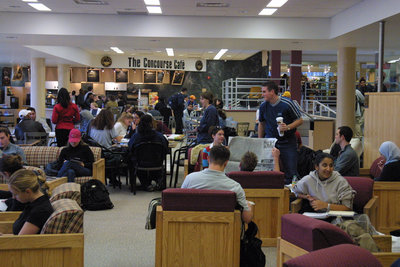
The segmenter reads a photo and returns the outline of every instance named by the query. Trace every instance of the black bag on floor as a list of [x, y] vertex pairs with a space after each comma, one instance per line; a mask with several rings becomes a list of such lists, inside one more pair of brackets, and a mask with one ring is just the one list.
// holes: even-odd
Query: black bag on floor
[[255, 237], [258, 231], [258, 226], [253, 222], [248, 223], [248, 228], [245, 232], [243, 237], [241, 241], [240, 252], [240, 267], [264, 267], [266, 263], [265, 255], [261, 249], [262, 241]]
[[108, 191], [103, 183], [96, 179], [92, 179], [87, 182], [81, 185], [81, 198], [82, 208], [85, 210], [99, 210], [112, 209], [114, 206], [110, 199]]
[[156, 198], [155, 198], [150, 201], [148, 209], [148, 216], [147, 214], [145, 229], [149, 230], [157, 228], [156, 227], [156, 212], [157, 206], [160, 206], [162, 201], [162, 198], [160, 197]]

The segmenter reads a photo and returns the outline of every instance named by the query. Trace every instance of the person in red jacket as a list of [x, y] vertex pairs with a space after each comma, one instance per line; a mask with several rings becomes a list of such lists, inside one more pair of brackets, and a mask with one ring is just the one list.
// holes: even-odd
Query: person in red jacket
[[57, 98], [57, 103], [54, 107], [52, 115], [52, 123], [56, 125], [55, 133], [58, 147], [61, 147], [66, 145], [68, 141], [69, 131], [74, 128], [74, 124], [80, 122], [80, 116], [79, 111], [77, 105], [71, 102], [69, 93], [66, 88], [61, 88], [58, 93]]

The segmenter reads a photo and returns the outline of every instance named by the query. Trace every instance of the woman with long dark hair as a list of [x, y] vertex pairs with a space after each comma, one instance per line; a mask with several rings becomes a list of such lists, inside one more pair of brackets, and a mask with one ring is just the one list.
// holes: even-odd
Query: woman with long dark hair
[[66, 88], [62, 88], [58, 91], [57, 98], [57, 104], [53, 107], [52, 120], [53, 124], [56, 124], [56, 128], [55, 131], [58, 148], [66, 145], [68, 141], [69, 131], [74, 128], [74, 124], [80, 122], [80, 116], [79, 111], [77, 105], [71, 102], [69, 93]]
[[122, 136], [119, 136], [114, 128], [114, 119], [113, 115], [109, 109], [102, 109], [90, 125], [90, 129], [89, 133], [90, 137], [97, 141], [101, 145], [107, 148], [111, 147], [113, 143], [114, 138], [118, 143], [122, 138]]

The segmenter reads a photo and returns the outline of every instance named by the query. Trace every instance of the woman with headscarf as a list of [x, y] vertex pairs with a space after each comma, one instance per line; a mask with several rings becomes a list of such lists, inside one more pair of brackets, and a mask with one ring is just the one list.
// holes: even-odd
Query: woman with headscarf
[[390, 141], [385, 141], [387, 142], [382, 143], [379, 149], [380, 154], [385, 158], [385, 162], [380, 176], [381, 177], [375, 178], [375, 181], [400, 181], [400, 150], [395, 143], [394, 143]]

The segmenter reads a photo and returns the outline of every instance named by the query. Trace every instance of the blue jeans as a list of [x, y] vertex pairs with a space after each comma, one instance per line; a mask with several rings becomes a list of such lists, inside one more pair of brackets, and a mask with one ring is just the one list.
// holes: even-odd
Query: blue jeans
[[290, 184], [294, 175], [298, 176], [297, 167], [298, 157], [296, 140], [294, 136], [292, 136], [294, 137], [283, 141], [277, 141], [275, 145], [280, 151], [280, 157], [282, 161], [283, 165], [283, 170], [282, 170], [285, 174], [285, 184]]
[[74, 182], [76, 176], [91, 176], [93, 171], [89, 169], [82, 166], [77, 163], [69, 161], [65, 161], [62, 167], [61, 168], [58, 172], [57, 177], [60, 177], [67, 176], [68, 180], [68, 182]]

